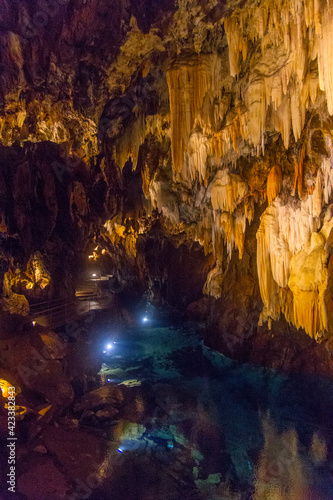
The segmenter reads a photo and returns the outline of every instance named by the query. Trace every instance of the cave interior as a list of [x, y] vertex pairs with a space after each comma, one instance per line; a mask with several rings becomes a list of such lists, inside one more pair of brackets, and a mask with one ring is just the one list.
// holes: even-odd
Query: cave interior
[[124, 500], [333, 500], [333, 0], [0, 0], [0, 500]]

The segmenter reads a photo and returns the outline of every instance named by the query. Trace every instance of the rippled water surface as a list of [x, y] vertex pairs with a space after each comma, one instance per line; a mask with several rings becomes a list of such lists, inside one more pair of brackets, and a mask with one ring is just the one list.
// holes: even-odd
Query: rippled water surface
[[122, 459], [121, 475], [114, 498], [168, 500], [205, 499], [304, 500], [333, 500], [333, 380], [311, 376], [289, 376], [246, 365], [239, 365], [203, 346], [198, 330], [192, 324], [177, 328], [143, 328], [131, 333], [125, 340], [112, 338], [116, 343], [106, 352], [101, 373], [104, 381], [135, 387], [150, 400], [149, 413], [142, 425], [124, 429], [118, 443]]

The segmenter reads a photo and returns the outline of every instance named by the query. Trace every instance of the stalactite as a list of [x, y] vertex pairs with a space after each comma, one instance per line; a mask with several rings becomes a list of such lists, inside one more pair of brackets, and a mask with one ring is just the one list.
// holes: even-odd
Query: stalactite
[[116, 141], [115, 148], [115, 160], [118, 166], [122, 169], [127, 161], [130, 159], [132, 160], [132, 167], [134, 171], [136, 169], [139, 150], [140, 146], [144, 142], [145, 134], [145, 123], [143, 115], [140, 113], [131, 126], [127, 128], [123, 135]]
[[296, 162], [295, 167], [294, 185], [292, 194], [294, 197], [296, 193], [296, 189], [297, 189], [298, 195], [301, 199], [302, 194], [303, 184], [303, 166], [305, 157], [305, 153], [306, 149], [305, 148], [306, 144], [304, 141], [301, 151], [300, 157], [298, 162]]
[[[238, 152], [240, 140], [246, 141], [254, 153], [264, 152], [266, 130], [275, 130], [280, 133], [287, 150], [289, 146], [291, 131], [297, 143], [304, 127], [306, 110], [316, 101], [318, 86], [326, 92], [329, 112], [333, 112], [333, 71], [329, 62], [333, 57], [333, 46], [331, 30], [332, 7], [316, 1], [312, 7], [304, 0], [278, 0], [273, 3], [269, 0], [262, 0], [255, 5], [234, 9], [230, 16], [223, 18], [229, 49], [230, 75], [238, 78], [243, 62], [251, 56], [249, 80], [245, 82], [241, 79], [238, 85], [240, 92], [232, 107], [229, 92], [221, 95], [222, 73], [218, 58], [214, 55], [200, 55], [179, 60], [171, 66], [167, 74], [170, 102], [173, 169], [175, 180], [192, 182], [197, 178], [204, 183], [208, 158], [214, 155], [217, 162], [231, 150]], [[300, 159], [297, 177], [297, 190], [301, 192], [302, 162]], [[248, 43], [260, 46], [255, 53], [248, 51]], [[312, 62], [318, 56], [318, 71]]]
[[223, 211], [233, 212], [238, 204], [246, 197], [248, 191], [248, 187], [245, 181], [242, 180], [240, 176], [234, 174], [230, 174], [228, 170], [226, 169], [218, 172], [217, 178], [212, 188], [211, 196], [213, 209], [216, 210], [220, 209]]
[[207, 279], [203, 288], [203, 294], [211, 296], [217, 299], [221, 297], [222, 284], [223, 280], [223, 273], [220, 262], [218, 262], [215, 268], [210, 271], [207, 277]]
[[244, 251], [245, 234], [246, 224], [246, 219], [245, 215], [240, 215], [242, 216], [237, 216], [234, 221], [234, 235], [235, 245], [237, 249], [238, 247], [239, 253], [239, 259], [242, 259]]
[[114, 217], [113, 219], [109, 219], [104, 225], [106, 232], [107, 237], [113, 245], [117, 245], [121, 242], [125, 249], [128, 256], [135, 258], [137, 253], [136, 244], [137, 239], [138, 235], [134, 230], [132, 226], [126, 227], [126, 219], [123, 224], [119, 217]]
[[[205, 255], [207, 255], [212, 249], [212, 242], [214, 239], [214, 235], [212, 240], [212, 225], [211, 216], [203, 215], [201, 219], [195, 226], [194, 241], [197, 241], [203, 246]], [[223, 247], [222, 250], [223, 252]], [[220, 254], [215, 254], [218, 255]]]
[[254, 201], [253, 197], [251, 197], [247, 199], [244, 206], [244, 212], [245, 216], [249, 223], [250, 224], [251, 224], [254, 218]]
[[146, 198], [148, 199], [149, 197], [149, 186], [151, 178], [150, 177], [150, 173], [149, 168], [147, 164], [145, 164], [144, 168], [141, 173], [142, 179], [142, 186], [143, 192]]
[[267, 183], [267, 192], [268, 204], [271, 204], [273, 200], [277, 197], [280, 192], [282, 185], [282, 173], [281, 168], [277, 165], [273, 167], [272, 168], [268, 174]]
[[327, 2], [321, 20], [321, 28], [322, 34], [318, 38], [318, 59], [319, 81], [319, 86], [321, 90], [325, 91], [327, 100], [327, 104], [330, 115], [333, 115], [333, 21], [332, 23], [333, 15], [333, 6], [332, 2]]
[[329, 210], [323, 224], [320, 217], [323, 209], [323, 203], [327, 203], [333, 191], [333, 153], [331, 158], [325, 158], [317, 174], [315, 190], [295, 206], [291, 204], [284, 204], [279, 198], [275, 199], [262, 215], [259, 229], [257, 233], [257, 263], [260, 291], [264, 306], [261, 314], [260, 323], [278, 318], [281, 313], [298, 328], [302, 326], [310, 336], [315, 337], [327, 327], [326, 313], [323, 300], [327, 279], [325, 242], [333, 225], [333, 219]]
[[168, 179], [164, 178], [160, 172], [156, 172], [152, 180], [149, 185], [149, 194], [152, 205], [160, 213], [170, 222], [168, 223], [179, 224], [179, 210], [176, 195], [171, 191], [170, 187], [170, 183]]
[[293, 294], [293, 300], [294, 322], [296, 327], [302, 327], [311, 337], [315, 337], [317, 333], [322, 331], [327, 328], [327, 316], [325, 308], [324, 297], [327, 281], [327, 272], [326, 265], [327, 255], [324, 247], [325, 243], [325, 239], [323, 235], [317, 232], [312, 233], [310, 243], [303, 248], [300, 252], [291, 259], [290, 268], [290, 276], [288, 281], [288, 285]]
[[196, 132], [191, 135], [188, 143], [187, 154], [187, 161], [184, 162], [184, 177], [192, 182], [195, 180], [197, 172], [199, 177], [199, 182], [204, 183], [206, 179], [206, 170], [208, 154], [209, 151], [207, 138], [201, 133]]
[[226, 241], [229, 258], [231, 258], [232, 251], [235, 246], [239, 251], [239, 258], [241, 259], [243, 255], [246, 225], [246, 220], [252, 223], [254, 212], [254, 208], [253, 199], [248, 200], [248, 184], [238, 175], [229, 173], [229, 169], [223, 169], [218, 172], [211, 191], [211, 198], [214, 215], [215, 224], [213, 226], [213, 243], [218, 242], [217, 246], [221, 246], [220, 240], [222, 235]]
[[[260, 42], [260, 57], [255, 58], [251, 55], [249, 86], [244, 87], [243, 95], [248, 111], [247, 115], [248, 137], [254, 148], [263, 147], [263, 135], [269, 121], [281, 135], [287, 149], [291, 129], [296, 142], [300, 139], [305, 120], [305, 114], [308, 107], [316, 101], [318, 86], [326, 95], [328, 112], [333, 116], [333, 2], [297, 0], [278, 1], [262, 0], [255, 5], [244, 6], [233, 11], [231, 15], [223, 20], [228, 42], [230, 70], [231, 76], [238, 76], [241, 70], [241, 53], [245, 59], [249, 56], [247, 44]], [[317, 57], [318, 71], [312, 63]]]
[[228, 43], [229, 49], [229, 56], [230, 72], [231, 76], [237, 76], [240, 70], [240, 65], [239, 61], [241, 52], [244, 60], [245, 60], [247, 56], [247, 41], [242, 35], [242, 27], [239, 20], [237, 16], [233, 17], [224, 19], [224, 25], [227, 36]]
[[234, 219], [231, 213], [223, 212], [220, 217], [220, 218], [217, 219], [217, 226], [219, 230], [223, 229], [223, 234], [225, 239], [227, 243], [227, 249], [229, 257], [230, 259], [231, 257], [232, 249], [233, 249], [235, 241], [234, 234]]
[[[209, 93], [212, 97], [219, 91], [220, 67], [220, 61], [217, 55], [200, 55], [180, 61], [172, 66], [167, 73], [167, 81], [169, 90], [171, 123], [171, 142], [174, 176], [176, 180], [181, 180], [183, 175], [185, 156], [189, 139], [194, 127], [195, 120], [200, 118], [199, 116], [203, 106], [204, 99]], [[202, 179], [203, 167], [201, 162], [198, 162], [200, 174]]]
[[224, 249], [224, 243], [222, 233], [215, 230], [214, 229], [213, 245], [214, 253], [217, 258], [221, 263], [223, 259]]

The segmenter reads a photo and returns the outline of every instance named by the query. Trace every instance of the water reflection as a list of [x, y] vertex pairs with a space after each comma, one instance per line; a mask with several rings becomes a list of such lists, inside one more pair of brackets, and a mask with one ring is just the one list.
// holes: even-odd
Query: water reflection
[[255, 489], [254, 500], [265, 500], [269, 498], [273, 500], [304, 500], [307, 486], [305, 467], [298, 450], [299, 445], [297, 433], [294, 429], [279, 434], [276, 429], [269, 416], [263, 418], [262, 423], [263, 432], [265, 443], [258, 462], [255, 473]]
[[[136, 398], [140, 397], [139, 425], [135, 427], [121, 421], [115, 429], [109, 459], [113, 471], [109, 479], [114, 499], [175, 500], [195, 499], [202, 500], [333, 500], [333, 439], [331, 423], [333, 419], [333, 382], [315, 377], [290, 377], [267, 370], [235, 364], [219, 354], [202, 347], [194, 330], [160, 328], [138, 331], [133, 343], [124, 348], [123, 355], [114, 360], [107, 360], [102, 371], [103, 376], [117, 376], [120, 384], [130, 378], [141, 384], [136, 386]], [[118, 447], [123, 451], [119, 467], [115, 465]], [[133, 496], [132, 477], [136, 478], [136, 496]]]

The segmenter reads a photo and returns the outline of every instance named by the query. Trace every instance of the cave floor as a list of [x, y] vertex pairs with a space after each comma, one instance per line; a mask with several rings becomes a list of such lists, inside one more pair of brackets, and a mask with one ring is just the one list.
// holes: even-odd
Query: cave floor
[[143, 405], [142, 415], [135, 424], [126, 421], [112, 437], [117, 444], [110, 448], [104, 467], [107, 479], [95, 498], [165, 500], [207, 499], [304, 500], [333, 500], [333, 381], [313, 376], [290, 376], [251, 366], [237, 364], [204, 346], [197, 325], [187, 324], [173, 328], [169, 326], [132, 329], [126, 337], [110, 336], [112, 347], [106, 348], [100, 373], [105, 386], [118, 384], [135, 390], [136, 406]]

